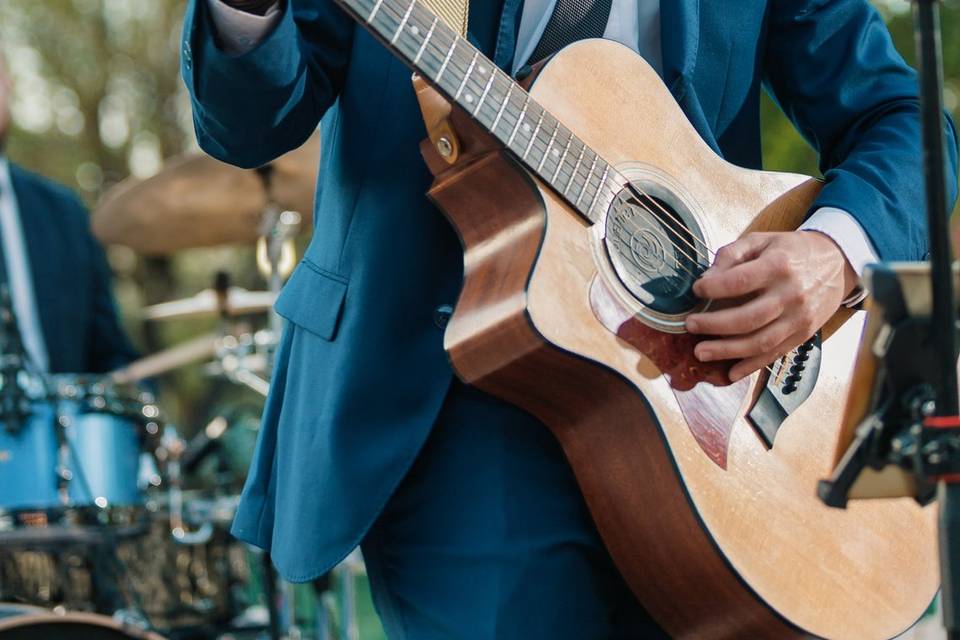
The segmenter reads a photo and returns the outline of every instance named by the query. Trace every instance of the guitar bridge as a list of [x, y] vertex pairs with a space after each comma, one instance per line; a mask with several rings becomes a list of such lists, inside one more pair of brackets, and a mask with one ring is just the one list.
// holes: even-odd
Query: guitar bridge
[[772, 365], [765, 385], [747, 416], [749, 421], [766, 447], [772, 448], [778, 431], [787, 417], [809, 398], [817, 382], [821, 359], [821, 334], [819, 332], [787, 355], [781, 358]]

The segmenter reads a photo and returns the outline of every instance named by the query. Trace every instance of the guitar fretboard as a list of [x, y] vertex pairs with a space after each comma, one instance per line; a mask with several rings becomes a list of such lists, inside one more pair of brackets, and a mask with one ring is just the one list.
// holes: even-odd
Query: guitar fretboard
[[601, 216], [594, 210], [618, 189], [612, 168], [598, 155], [553, 116], [533, 100], [526, 91], [418, 0], [337, 0], [350, 13], [383, 41], [395, 54], [429, 81], [504, 145], [524, 165], [546, 183], [589, 221], [596, 222]]

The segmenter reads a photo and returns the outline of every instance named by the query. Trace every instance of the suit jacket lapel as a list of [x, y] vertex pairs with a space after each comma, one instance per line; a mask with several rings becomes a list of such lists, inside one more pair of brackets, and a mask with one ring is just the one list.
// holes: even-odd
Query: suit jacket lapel
[[509, 74], [512, 68], [520, 20], [522, 14], [523, 0], [503, 0], [493, 60], [496, 65]]
[[692, 76], [696, 61], [699, 41], [699, 0], [661, 0], [661, 42], [663, 61], [663, 76], [665, 84], [678, 99], [686, 89], [685, 78], [688, 82]]

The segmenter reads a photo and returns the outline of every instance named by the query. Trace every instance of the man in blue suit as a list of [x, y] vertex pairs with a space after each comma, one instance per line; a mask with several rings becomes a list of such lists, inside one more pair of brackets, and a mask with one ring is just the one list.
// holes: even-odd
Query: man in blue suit
[[[660, 635], [627, 591], [603, 549], [558, 446], [534, 418], [454, 381], [442, 347], [442, 332], [461, 284], [461, 251], [456, 235], [423, 195], [431, 179], [419, 156], [418, 143], [426, 135], [406, 68], [328, 0], [191, 0], [185, 17], [182, 73], [191, 94], [199, 143], [211, 155], [240, 166], [255, 167], [302, 143], [321, 124], [324, 169], [319, 179], [314, 238], [275, 306], [289, 320], [254, 462], [233, 530], [239, 538], [269, 549], [283, 577], [306, 581], [329, 570], [359, 542], [364, 551], [379, 612], [391, 638], [634, 638]], [[918, 260], [926, 256], [915, 76], [896, 52], [882, 21], [866, 0], [738, 0], [731, 2], [612, 0], [603, 34], [637, 50], [656, 68], [691, 122], [714, 150], [741, 166], [760, 167], [759, 91], [768, 89], [820, 155], [826, 185], [801, 232], [749, 235], [722, 251], [713, 269], [696, 284], [698, 294], [714, 298], [753, 293], [751, 303], [729, 311], [690, 316], [688, 329], [720, 336], [699, 344], [698, 358], [738, 358], [730, 377], [742, 377], [806, 338], [842, 304], [858, 301], [857, 274], [873, 260]], [[471, 0], [469, 39], [503, 69], [520, 70], [569, 0]], [[956, 136], [949, 125], [950, 159], [956, 168]]]

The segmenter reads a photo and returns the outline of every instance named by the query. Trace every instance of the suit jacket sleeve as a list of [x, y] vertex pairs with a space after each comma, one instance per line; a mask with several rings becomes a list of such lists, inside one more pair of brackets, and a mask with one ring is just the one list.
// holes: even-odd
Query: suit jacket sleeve
[[343, 85], [354, 31], [353, 21], [330, 0], [298, 0], [295, 6], [288, 2], [279, 21], [270, 33], [252, 50], [236, 56], [225, 53], [217, 43], [207, 4], [204, 0], [189, 0], [185, 17], [181, 55], [181, 73], [191, 97], [197, 138], [201, 148], [218, 159], [246, 168], [260, 166], [301, 145], [315, 130], [322, 116], [335, 100]]
[[103, 249], [91, 232], [89, 225], [89, 216], [81, 203], [74, 199], [74, 206], [77, 210], [80, 227], [75, 237], [86, 246], [83, 253], [90, 262], [89, 274], [90, 316], [84, 354], [84, 372], [95, 373], [105, 373], [121, 367], [137, 358], [138, 354], [128, 338], [120, 322], [112, 290], [112, 281], [111, 272]]
[[[867, 0], [771, 0], [764, 82], [787, 116], [818, 152], [826, 184], [813, 209], [832, 206], [850, 212], [866, 231], [882, 260], [923, 260], [928, 253], [927, 234], [916, 75], [897, 52], [882, 19]], [[957, 138], [954, 124], [948, 115], [946, 119], [950, 205], [956, 200]]]

